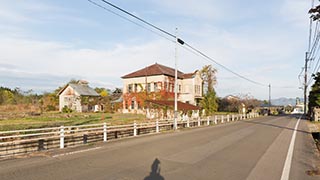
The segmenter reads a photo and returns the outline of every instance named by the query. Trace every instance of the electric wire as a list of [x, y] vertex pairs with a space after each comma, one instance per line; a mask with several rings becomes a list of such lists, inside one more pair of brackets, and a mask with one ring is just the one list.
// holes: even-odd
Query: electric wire
[[[204, 58], [216, 64], [233, 74], [241, 78], [257, 85], [266, 86], [268, 86], [263, 84], [252, 80], [240, 74], [233, 71], [220, 63], [219, 63], [212, 58], [207, 55], [199, 50], [195, 48], [189, 44], [185, 43], [182, 39], [178, 38], [174, 35], [173, 34], [154, 25], [150, 23], [123, 9], [105, 0], [100, 0], [103, 2], [111, 6], [128, 15], [158, 30], [167, 35], [176, 39], [181, 45], [185, 44], [187, 46], [192, 50], [198, 53]], [[90, 2], [100, 7], [102, 5], [92, 2], [91, 0], [87, 0]], [[104, 7], [103, 9], [108, 10], [110, 13], [110, 10], [103, 6], [101, 7]], [[128, 20], [130, 19], [126, 18], [124, 19]], [[137, 25], [139, 24], [135, 23], [133, 23]], [[119, 16], [122, 17], [123, 19], [123, 16]], [[140, 23], [139, 26], [141, 27]], [[132, 22], [131, 19], [130, 22]], [[115, 14], [114, 12], [113, 14]], [[116, 15], [118, 15], [117, 13]]]
[[107, 4], [125, 13], [125, 14], [129, 14], [128, 15], [135, 18], [136, 19], [137, 19], [142, 22], [160, 31], [174, 38], [176, 37], [176, 36], [156, 26], [146, 21], [131, 13], [111, 3], [105, 0], [100, 0]]
[[[234, 71], [220, 63], [215, 60], [201, 51], [189, 44], [184, 41], [171, 33], [154, 25], [143, 19], [119, 7], [105, 0], [101, 0], [101, 1], [118, 10], [134, 18], [151, 27], [173, 38], [175, 38], [175, 41], [161, 35], [150, 29], [127, 18], [114, 12], [107, 8], [90, 0], [88, 0], [89, 2], [112, 13], [141, 27], [147, 30], [157, 34], [164, 38], [165, 38], [170, 41], [176, 43], [176, 42], [177, 41], [179, 44], [187, 50], [203, 58], [212, 62], [226, 70], [231, 73], [245, 80], [254, 84], [266, 87], [270, 86], [269, 85], [263, 84], [250, 79]], [[291, 87], [276, 87], [279, 88], [293, 88]], [[187, 46], [185, 47], [189, 47], [187, 48], [184, 47]]]
[[92, 4], [105, 10], [117, 16], [134, 24], [142, 28], [163, 38], [167, 39], [167, 40], [172, 42], [175, 43], [175, 41], [170, 39], [167, 37], [157, 32], [142, 25], [124, 16], [120, 15], [120, 14], [113, 11], [95, 2], [91, 0], [88, 0], [88, 2], [92, 3]]

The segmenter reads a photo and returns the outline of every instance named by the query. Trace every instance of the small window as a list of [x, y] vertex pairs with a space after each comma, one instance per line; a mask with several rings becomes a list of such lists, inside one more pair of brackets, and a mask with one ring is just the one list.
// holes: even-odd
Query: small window
[[134, 84], [134, 92], [138, 92], [138, 84]]
[[133, 89], [132, 88], [132, 84], [129, 84], [128, 87], [128, 92], [131, 93]]
[[154, 92], [158, 92], [158, 88], [157, 83], [154, 83]]
[[131, 104], [131, 109], [134, 109], [135, 107], [135, 101], [132, 101]]
[[147, 86], [147, 92], [151, 92], [151, 83], [148, 83]]

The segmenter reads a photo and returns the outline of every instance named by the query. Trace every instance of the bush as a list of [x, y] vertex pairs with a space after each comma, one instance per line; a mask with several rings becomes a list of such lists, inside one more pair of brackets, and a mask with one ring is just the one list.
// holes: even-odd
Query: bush
[[[46, 110], [47, 111], [55, 111], [56, 109], [56, 107], [52, 105], [47, 105]], [[65, 107], [66, 107], [66, 106], [65, 105]]]
[[63, 113], [72, 113], [72, 109], [66, 106], [64, 106], [62, 110]]

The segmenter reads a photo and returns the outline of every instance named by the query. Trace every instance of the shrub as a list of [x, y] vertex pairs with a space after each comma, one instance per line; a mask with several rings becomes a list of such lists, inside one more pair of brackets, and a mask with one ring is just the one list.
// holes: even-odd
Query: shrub
[[72, 109], [66, 106], [64, 106], [62, 110], [63, 113], [72, 113]]

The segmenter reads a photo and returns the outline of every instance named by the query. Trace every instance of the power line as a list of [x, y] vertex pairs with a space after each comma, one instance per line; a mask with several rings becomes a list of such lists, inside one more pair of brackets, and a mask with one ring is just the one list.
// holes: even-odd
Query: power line
[[194, 51], [201, 55], [202, 56], [218, 65], [231, 73], [239, 77], [248, 81], [257, 85], [265, 86], [269, 86], [267, 85], [265, 85], [261, 83], [254, 81], [243, 76], [233, 71], [220, 63], [219, 63], [212, 58], [208, 56], [199, 50], [195, 48], [187, 43], [185, 43], [186, 46], [190, 48]]
[[174, 38], [176, 38], [176, 36], [170, 33], [169, 32], [162, 29], [146, 21], [131, 13], [111, 3], [105, 0], [100, 0], [107, 4], [127, 14], [130, 16], [135, 17], [133, 18], [137, 19], [142, 22], [162, 32]]
[[[263, 84], [252, 80], [240, 74], [233, 71], [220, 63], [219, 63], [212, 58], [207, 55], [201, 51], [194, 47], [189, 44], [185, 43], [182, 39], [178, 38], [174, 35], [173, 34], [150, 23], [127, 11], [105, 0], [101, 0], [101, 1], [118, 10], [136, 19], [153, 28], [177, 40], [179, 44], [184, 45], [184, 44], [188, 47], [193, 51], [194, 51], [200, 55], [204, 58], [216, 64], [233, 74], [237, 76], [254, 84], [267, 87], [268, 85]], [[87, 0], [90, 2], [98, 6], [99, 7], [104, 9], [125, 19], [145, 29], [147, 28], [143, 26], [142, 25], [137, 23], [116, 13], [106, 8], [105, 7], [90, 0]], [[168, 38], [165, 39], [169, 40]], [[151, 30], [149, 29], [148, 29], [149, 31]]]
[[124, 16], [120, 15], [120, 14], [113, 11], [95, 2], [91, 0], [87, 0], [94, 5], [103, 9], [117, 16], [134, 24], [140, 27], [157, 35], [168, 40], [168, 41], [172, 41], [170, 42], [175, 43], [175, 41], [170, 39], [163, 35], [157, 32], [142, 25]]

